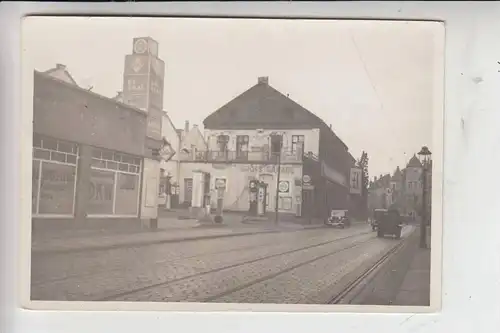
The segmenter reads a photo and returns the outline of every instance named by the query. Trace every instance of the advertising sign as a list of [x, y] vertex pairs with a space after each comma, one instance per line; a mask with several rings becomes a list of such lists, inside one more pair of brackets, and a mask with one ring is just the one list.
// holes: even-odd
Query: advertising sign
[[278, 187], [280, 193], [288, 193], [290, 188], [289, 183], [288, 181], [280, 181]]
[[353, 194], [361, 194], [362, 190], [362, 170], [359, 168], [351, 168], [350, 173], [350, 193]]
[[72, 166], [47, 162], [42, 162], [41, 165], [42, 169], [41, 174], [41, 178], [39, 204], [39, 214], [61, 214], [59, 215], [73, 214], [74, 191], [76, 180], [76, 168]]
[[125, 77], [125, 80], [124, 93], [129, 94], [145, 94], [147, 93], [148, 85], [148, 76], [144, 75], [145, 76], [129, 76]]
[[111, 171], [91, 170], [89, 192], [89, 200], [87, 208], [87, 213], [90, 215], [108, 215], [113, 213], [113, 205], [114, 189], [115, 173]]
[[226, 189], [226, 179], [224, 178], [216, 178], [215, 181], [215, 188], [218, 189]]
[[124, 75], [148, 75], [149, 59], [149, 55], [139, 55], [135, 54], [133, 55], [126, 55], [125, 60], [125, 66]]
[[153, 74], [152, 73], [151, 77], [149, 89], [149, 93], [150, 99], [149, 97], [150, 105], [151, 107], [155, 107], [159, 109], [163, 109], [163, 79], [160, 78]]
[[163, 80], [164, 78], [164, 73], [165, 69], [164, 66], [164, 62], [160, 59], [153, 57], [151, 59], [151, 73], [156, 76]]

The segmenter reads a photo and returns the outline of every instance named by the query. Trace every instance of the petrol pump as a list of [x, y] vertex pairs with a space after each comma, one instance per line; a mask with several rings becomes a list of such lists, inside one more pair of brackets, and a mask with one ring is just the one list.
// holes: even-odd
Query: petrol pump
[[267, 184], [261, 181], [257, 180], [251, 180], [249, 184], [249, 214], [252, 216], [262, 216], [266, 214], [267, 190]]
[[266, 210], [267, 204], [266, 206], [267, 198], [267, 184], [259, 180], [258, 187], [257, 210], [257, 214], [260, 216], [264, 216], [266, 214]]
[[250, 180], [249, 185], [249, 215], [253, 216], [257, 216], [258, 208], [258, 187], [259, 181], [257, 180]]

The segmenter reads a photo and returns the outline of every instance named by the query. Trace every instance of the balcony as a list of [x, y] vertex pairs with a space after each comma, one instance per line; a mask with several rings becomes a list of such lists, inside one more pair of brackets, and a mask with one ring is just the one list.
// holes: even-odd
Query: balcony
[[[186, 162], [220, 163], [264, 163], [273, 164], [277, 163], [277, 155], [267, 151], [197, 151], [188, 153], [186, 152], [180, 154], [180, 160]], [[299, 151], [294, 151], [288, 150], [286, 151], [282, 151], [281, 156], [281, 163], [301, 163], [303, 159], [303, 154]]]

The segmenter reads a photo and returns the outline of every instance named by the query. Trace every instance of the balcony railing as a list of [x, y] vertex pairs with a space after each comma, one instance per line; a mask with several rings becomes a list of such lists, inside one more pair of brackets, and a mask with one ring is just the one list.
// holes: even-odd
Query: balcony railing
[[[204, 162], [212, 163], [215, 162], [224, 162], [228, 163], [237, 162], [258, 162], [277, 163], [278, 154], [272, 154], [271, 152], [261, 151], [195, 151], [197, 152], [183, 153], [180, 156], [181, 161]], [[303, 158], [301, 151], [283, 151], [281, 154], [281, 163], [286, 163], [301, 162]]]

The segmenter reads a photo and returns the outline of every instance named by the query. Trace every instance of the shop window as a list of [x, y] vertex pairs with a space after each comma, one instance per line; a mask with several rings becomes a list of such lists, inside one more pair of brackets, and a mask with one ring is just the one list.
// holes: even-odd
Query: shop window
[[292, 197], [279, 197], [278, 204], [279, 202], [278, 208], [282, 210], [291, 210], [292, 208]]
[[41, 136], [35, 133], [33, 137], [32, 190], [32, 213], [36, 216], [58, 215], [65, 216], [72, 216], [74, 212], [75, 191], [77, 174], [78, 147], [76, 144], [55, 139]]
[[89, 199], [87, 207], [87, 211], [89, 215], [112, 215], [114, 210], [113, 198], [114, 194], [115, 172], [111, 171], [97, 170], [91, 170], [89, 189]]
[[115, 152], [94, 148], [93, 153], [90, 190], [89, 197], [89, 203], [87, 207], [87, 212], [89, 216], [105, 216], [109, 215], [122, 216], [137, 216], [138, 212], [139, 196], [139, 188], [141, 165], [141, 159], [127, 154]]

